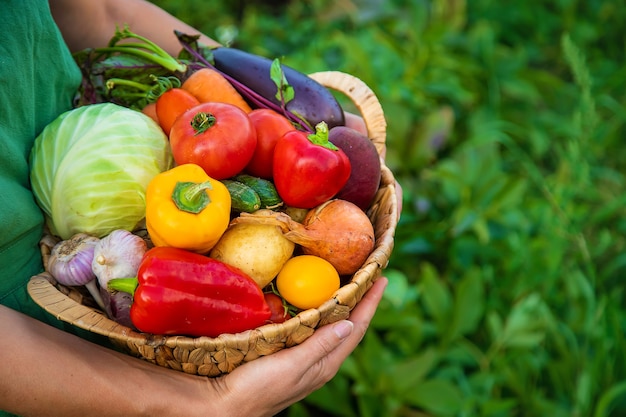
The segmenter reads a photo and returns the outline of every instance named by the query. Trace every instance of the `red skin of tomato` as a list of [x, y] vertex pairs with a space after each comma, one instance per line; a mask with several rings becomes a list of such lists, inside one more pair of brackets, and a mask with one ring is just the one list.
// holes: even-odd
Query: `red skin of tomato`
[[289, 315], [281, 298], [281, 297], [271, 292], [264, 293], [265, 300], [271, 311], [271, 316], [268, 321], [272, 323], [282, 323], [288, 319]]
[[[247, 114], [235, 105], [215, 102], [208, 102], [197, 105], [186, 111], [178, 117], [172, 126], [170, 133], [170, 143], [173, 157], [177, 165], [193, 163], [202, 167], [208, 175], [214, 179], [226, 179], [239, 173], [244, 169], [251, 159], [257, 144], [257, 138], [255, 128]], [[206, 128], [202, 131], [194, 120], [204, 119]]]
[[284, 116], [273, 110], [262, 108], [253, 110], [248, 114], [255, 128], [257, 135], [257, 145], [253, 156], [245, 170], [250, 174], [259, 177], [272, 180], [273, 176], [273, 155], [276, 143], [284, 134], [290, 131], [296, 130], [292, 123]]
[[[327, 201], [337, 194], [346, 183], [350, 175], [351, 169], [350, 161], [344, 152], [338, 148], [333, 150], [314, 143], [310, 141], [306, 132], [296, 130], [287, 133], [280, 138], [275, 147], [273, 176], [276, 189], [286, 205], [293, 207], [308, 209], [315, 207]], [[326, 142], [328, 142], [326, 133]]]

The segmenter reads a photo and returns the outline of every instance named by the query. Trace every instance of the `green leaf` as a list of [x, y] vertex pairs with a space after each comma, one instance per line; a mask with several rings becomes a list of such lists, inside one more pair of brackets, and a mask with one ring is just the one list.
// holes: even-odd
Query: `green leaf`
[[453, 308], [452, 320], [448, 329], [447, 340], [451, 341], [460, 336], [473, 332], [479, 324], [484, 314], [484, 296], [483, 279], [480, 271], [472, 268], [456, 286]]
[[463, 403], [463, 397], [459, 389], [454, 385], [446, 380], [438, 379], [430, 379], [416, 385], [405, 392], [404, 399], [407, 403], [421, 408], [440, 417], [449, 416], [453, 416], [461, 410]]
[[552, 323], [551, 315], [547, 307], [541, 298], [536, 292], [525, 297], [515, 304], [512, 309], [506, 320], [504, 328], [497, 343], [500, 347], [509, 348], [533, 348], [538, 346], [545, 338], [546, 332]]
[[320, 410], [326, 411], [331, 414], [347, 417], [356, 416], [352, 408], [349, 403], [342, 401], [335, 401], [336, 398], [348, 398], [351, 396], [350, 389], [350, 385], [348, 380], [340, 375], [339, 374], [320, 389], [310, 394], [306, 399], [306, 403], [314, 405]]
[[396, 363], [392, 371], [393, 377], [394, 392], [402, 393], [409, 389], [416, 384], [420, 383], [432, 369], [436, 366], [439, 361], [440, 355], [436, 349], [432, 348], [427, 348], [417, 354], [413, 357], [401, 362]]
[[598, 402], [593, 415], [595, 417], [609, 417], [613, 415], [612, 412], [616, 400], [622, 399], [626, 398], [626, 381], [622, 381], [612, 386], [607, 390], [603, 393]]
[[417, 295], [414, 287], [409, 286], [408, 277], [400, 271], [395, 269], [387, 269], [384, 273], [388, 280], [388, 284], [384, 293], [384, 299], [388, 300], [396, 309], [403, 309], [407, 304], [415, 301]]
[[504, 324], [502, 319], [498, 313], [494, 311], [489, 311], [486, 316], [487, 320], [487, 330], [488, 330], [492, 340], [497, 340], [501, 339], [504, 331]]
[[437, 272], [431, 264], [423, 264], [421, 270], [421, 286], [422, 299], [425, 307], [428, 312], [435, 320], [440, 331], [443, 331], [448, 325], [450, 317], [452, 304], [452, 297], [449, 290], [440, 279]]
[[485, 401], [481, 406], [481, 417], [505, 417], [513, 415], [516, 408], [518, 408], [518, 402], [514, 399], [510, 398], [504, 399], [499, 399], [496, 398]]
[[284, 105], [293, 99], [295, 94], [292, 86], [288, 82], [285, 76], [280, 63], [279, 59], [275, 58], [272, 62], [270, 69], [270, 77], [273, 81], [277, 87], [277, 92], [275, 96], [278, 101]]

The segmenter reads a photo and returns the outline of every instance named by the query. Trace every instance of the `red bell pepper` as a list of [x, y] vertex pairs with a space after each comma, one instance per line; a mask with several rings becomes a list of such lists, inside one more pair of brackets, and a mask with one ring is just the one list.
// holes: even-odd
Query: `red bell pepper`
[[109, 288], [133, 293], [133, 302], [130, 309], [130, 315], [133, 325], [142, 332], [165, 335], [179, 335], [215, 337], [224, 333], [236, 333], [255, 328], [268, 322], [271, 312], [260, 287], [247, 275], [238, 269], [219, 261], [200, 254], [172, 247], [155, 247], [147, 251], [138, 270], [137, 278], [114, 279], [109, 281]]
[[328, 126], [324, 121], [316, 125], [316, 133], [312, 134], [297, 130], [285, 133], [277, 142], [274, 149], [273, 170], [273, 178], [277, 190], [286, 205], [299, 208], [309, 209], [317, 206], [332, 198], [341, 190], [348, 180], [351, 172], [350, 161], [345, 153], [328, 140]]

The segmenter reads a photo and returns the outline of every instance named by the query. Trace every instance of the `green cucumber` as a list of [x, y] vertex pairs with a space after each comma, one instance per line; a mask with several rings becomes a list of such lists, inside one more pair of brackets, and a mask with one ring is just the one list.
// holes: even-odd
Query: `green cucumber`
[[268, 180], [246, 174], [240, 174], [232, 178], [234, 180], [240, 182], [253, 189], [259, 196], [261, 204], [261, 208], [266, 209], [274, 209], [283, 205], [283, 202], [278, 193], [273, 183]]
[[261, 208], [261, 199], [254, 189], [241, 182], [229, 179], [225, 179], [220, 181], [225, 185], [229, 192], [231, 197], [231, 210], [239, 213], [244, 212], [251, 213]]

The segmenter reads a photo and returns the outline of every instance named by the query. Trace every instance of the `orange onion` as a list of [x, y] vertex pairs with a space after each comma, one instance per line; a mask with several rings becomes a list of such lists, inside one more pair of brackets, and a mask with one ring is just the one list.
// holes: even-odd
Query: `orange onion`
[[268, 210], [260, 210], [254, 213], [243, 213], [231, 223], [250, 222], [257, 222], [279, 225], [286, 238], [301, 246], [304, 253], [318, 256], [330, 262], [337, 270], [340, 275], [349, 275], [355, 273], [363, 264], [374, 248], [375, 238], [373, 225], [365, 213], [359, 207], [352, 203], [341, 199], [334, 199], [326, 202], [309, 211], [302, 223], [297, 222], [290, 218], [287, 214]]

